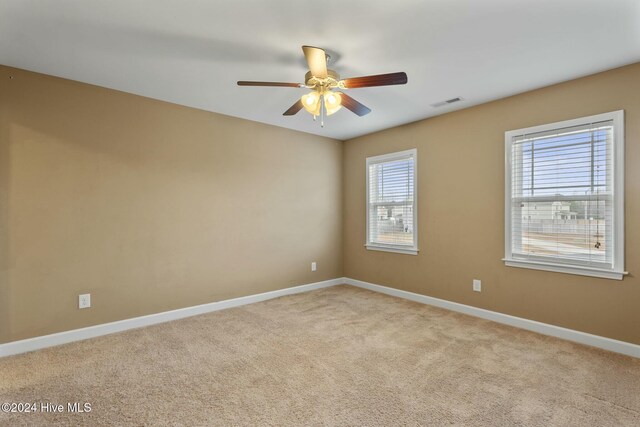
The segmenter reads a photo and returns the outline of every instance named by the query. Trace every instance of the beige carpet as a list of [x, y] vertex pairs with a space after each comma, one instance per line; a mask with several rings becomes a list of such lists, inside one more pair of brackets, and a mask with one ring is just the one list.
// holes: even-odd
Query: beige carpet
[[392, 297], [346, 286], [338, 286], [104, 337], [12, 357], [0, 359], [0, 402], [90, 402], [93, 410], [83, 414], [0, 414], [0, 425], [184, 425], [195, 426], [218, 425], [373, 425], [597, 426], [640, 426], [640, 360], [586, 347]]

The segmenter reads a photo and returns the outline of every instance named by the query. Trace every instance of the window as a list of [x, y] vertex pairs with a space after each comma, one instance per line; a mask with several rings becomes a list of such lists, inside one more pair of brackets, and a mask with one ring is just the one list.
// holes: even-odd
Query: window
[[622, 279], [624, 273], [624, 111], [619, 111], [558, 123], [505, 132], [506, 167], [505, 224], [505, 263], [509, 266], [530, 268], [616, 279]]
[[417, 255], [417, 196], [415, 180], [416, 176], [417, 150], [413, 149], [405, 151], [367, 158], [366, 162], [367, 174], [367, 240], [365, 246], [369, 249], [403, 253]]

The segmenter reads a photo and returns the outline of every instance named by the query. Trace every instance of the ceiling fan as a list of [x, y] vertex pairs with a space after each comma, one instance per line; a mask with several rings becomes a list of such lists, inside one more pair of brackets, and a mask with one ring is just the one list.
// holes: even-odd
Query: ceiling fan
[[327, 68], [328, 56], [323, 49], [311, 46], [302, 46], [310, 71], [305, 74], [305, 83], [266, 82], [254, 81], [237, 81], [238, 86], [261, 86], [306, 88], [311, 90], [282, 114], [286, 116], [296, 115], [302, 108], [314, 116], [314, 121], [319, 115], [321, 119], [321, 126], [324, 126], [324, 116], [332, 115], [343, 106], [359, 116], [363, 116], [371, 112], [369, 108], [342, 92], [335, 90], [340, 90], [379, 86], [407, 84], [407, 76], [405, 72], [400, 72], [352, 78], [341, 80], [339, 74]]

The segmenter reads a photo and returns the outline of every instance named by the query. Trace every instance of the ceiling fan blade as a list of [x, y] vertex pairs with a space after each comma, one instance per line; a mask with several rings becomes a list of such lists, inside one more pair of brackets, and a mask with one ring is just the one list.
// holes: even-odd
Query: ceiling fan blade
[[351, 97], [344, 93], [341, 93], [341, 101], [342, 99], [341, 105], [359, 116], [363, 116], [371, 112], [371, 109], [362, 104]]
[[408, 80], [405, 72], [396, 72], [398, 73], [393, 73], [360, 77], [345, 79], [342, 82], [345, 88], [351, 89], [356, 88], [392, 85], [397, 85], [406, 84]]
[[311, 72], [312, 76], [323, 79], [328, 77], [327, 70], [326, 52], [323, 49], [311, 46], [302, 46], [303, 51], [307, 61], [309, 68]]
[[269, 82], [249, 81], [238, 81], [237, 84], [239, 86], [261, 86], [284, 87], [297, 87], [295, 88], [303, 87], [303, 85], [296, 83], [274, 82]]
[[294, 115], [300, 111], [303, 107], [302, 101], [300, 99], [287, 110], [283, 113], [283, 115], [288, 116]]

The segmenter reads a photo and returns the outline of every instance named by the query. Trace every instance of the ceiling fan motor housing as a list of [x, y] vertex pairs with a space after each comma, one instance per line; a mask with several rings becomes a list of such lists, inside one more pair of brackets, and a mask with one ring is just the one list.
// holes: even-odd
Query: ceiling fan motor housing
[[323, 79], [322, 78], [318, 78], [312, 75], [311, 70], [305, 74], [305, 86], [311, 87], [329, 89], [333, 88], [338, 87], [340, 79], [339, 74], [333, 70], [327, 69], [327, 77]]

